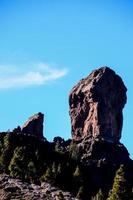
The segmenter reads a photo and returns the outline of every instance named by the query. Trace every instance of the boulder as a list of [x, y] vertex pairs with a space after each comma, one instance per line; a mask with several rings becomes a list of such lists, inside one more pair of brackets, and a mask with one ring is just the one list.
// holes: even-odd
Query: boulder
[[127, 90], [120, 76], [119, 76], [111, 69], [107, 67], [102, 67], [93, 71], [90, 75], [83, 79], [76, 85], [73, 88], [70, 93], [69, 99], [71, 123], [72, 125], [72, 138], [75, 140], [83, 139], [84, 137], [95, 138], [102, 138], [110, 142], [117, 142], [121, 139], [121, 135], [123, 120], [123, 116], [122, 111], [126, 102], [127, 98], [126, 93]]
[[43, 126], [44, 114], [43, 114], [40, 112], [30, 117], [21, 128], [21, 132], [23, 133], [27, 133], [38, 137], [41, 138], [43, 137]]

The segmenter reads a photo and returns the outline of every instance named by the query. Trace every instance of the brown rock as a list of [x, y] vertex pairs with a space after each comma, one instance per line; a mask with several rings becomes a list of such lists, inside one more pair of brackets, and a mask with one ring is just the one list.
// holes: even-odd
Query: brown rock
[[22, 127], [21, 130], [23, 133], [27, 133], [38, 137], [41, 138], [43, 137], [43, 124], [44, 116], [43, 114], [39, 112], [39, 113], [36, 114], [30, 117]]
[[114, 71], [107, 67], [103, 67], [94, 71], [90, 75], [83, 79], [71, 90], [69, 98], [70, 110], [70, 114], [72, 126], [72, 138], [77, 140], [88, 136], [91, 138], [101, 137], [108, 141], [115, 142], [119, 141], [121, 137], [122, 126], [123, 122], [123, 117], [122, 110], [126, 102], [127, 97], [126, 96], [126, 92], [127, 90], [122, 80]]

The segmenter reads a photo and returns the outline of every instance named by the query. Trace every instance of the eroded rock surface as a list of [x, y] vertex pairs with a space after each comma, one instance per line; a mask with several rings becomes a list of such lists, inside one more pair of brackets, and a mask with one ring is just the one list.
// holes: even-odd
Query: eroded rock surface
[[65, 200], [76, 200], [71, 194], [70, 192], [65, 192], [56, 187], [53, 186], [49, 183], [43, 182], [40, 186], [38, 185], [32, 184], [25, 182], [23, 182], [19, 179], [15, 179], [5, 174], [0, 174], [0, 200], [21, 200], [19, 199], [28, 200], [55, 200], [60, 199], [60, 196], [64, 196], [62, 198]]
[[70, 114], [72, 126], [72, 138], [76, 140], [86, 137], [95, 138], [99, 137], [111, 142], [117, 142], [121, 139], [121, 135], [123, 120], [123, 116], [122, 111], [127, 100], [126, 93], [127, 90], [121, 78], [111, 69], [107, 67], [103, 67], [93, 71], [90, 75], [83, 79], [75, 86], [73, 88], [70, 93], [69, 99], [70, 109]]
[[21, 130], [23, 133], [27, 133], [38, 137], [41, 138], [43, 137], [43, 126], [44, 114], [43, 114], [39, 112], [39, 113], [36, 114], [30, 117], [22, 127]]

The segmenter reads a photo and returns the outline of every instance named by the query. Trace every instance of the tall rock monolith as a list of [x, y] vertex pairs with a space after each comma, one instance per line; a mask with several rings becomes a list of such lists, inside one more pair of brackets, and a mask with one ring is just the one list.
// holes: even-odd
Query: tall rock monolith
[[72, 131], [72, 137], [75, 141], [86, 137], [93, 138], [97, 138], [99, 137], [111, 142], [117, 142], [120, 140], [121, 136], [123, 121], [123, 116], [122, 111], [127, 100], [126, 93], [127, 90], [120, 76], [119, 76], [111, 69], [107, 67], [102, 67], [98, 69], [93, 71], [90, 75], [83, 79], [76, 85], [73, 88], [70, 93], [69, 100], [70, 108], [70, 112]]

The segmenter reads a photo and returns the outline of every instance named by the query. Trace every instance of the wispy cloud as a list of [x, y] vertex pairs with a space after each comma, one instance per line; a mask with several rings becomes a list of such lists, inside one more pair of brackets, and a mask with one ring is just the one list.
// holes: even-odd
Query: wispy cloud
[[58, 79], [67, 75], [68, 71], [67, 69], [58, 69], [50, 66], [50, 65], [43, 63], [37, 63], [27, 66], [25, 66], [22, 68], [14, 66], [8, 66], [0, 65], [0, 90], [16, 88], [29, 87], [29, 86], [42, 85], [53, 82], [54, 81]]

